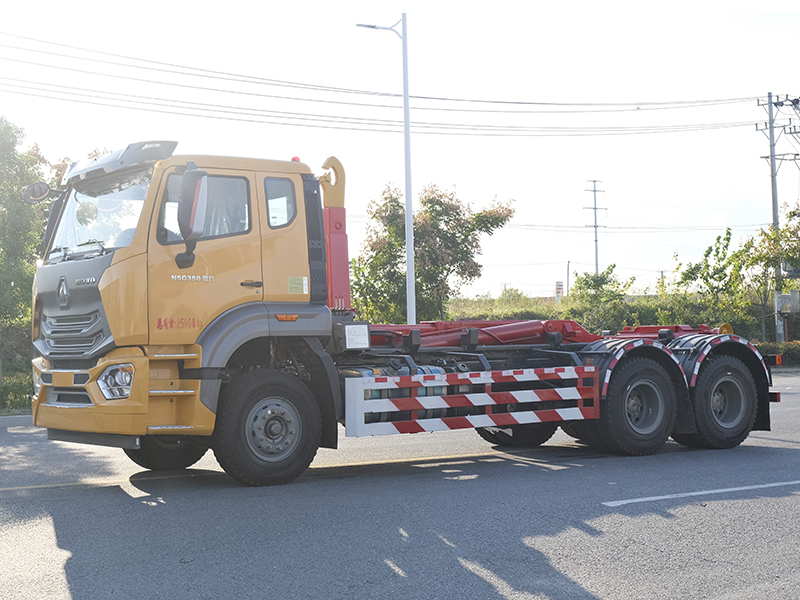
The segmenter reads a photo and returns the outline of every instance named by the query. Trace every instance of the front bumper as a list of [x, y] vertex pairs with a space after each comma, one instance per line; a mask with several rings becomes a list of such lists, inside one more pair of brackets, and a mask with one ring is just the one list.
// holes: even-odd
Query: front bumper
[[[95, 367], [87, 370], [58, 370], [50, 368], [49, 363], [41, 357], [33, 360], [33, 376], [42, 383], [33, 400], [33, 417], [35, 425], [52, 430], [52, 439], [93, 443], [105, 436], [114, 441], [114, 436], [138, 436], [150, 434], [189, 435], [210, 435], [213, 431], [215, 416], [200, 401], [200, 380], [179, 380], [176, 360], [171, 362], [155, 360], [139, 347], [116, 349], [100, 359]], [[125, 398], [106, 399], [98, 384], [98, 379], [110, 366], [133, 365], [134, 375], [129, 397]], [[100, 435], [74, 436], [63, 432], [80, 432]], [[115, 443], [103, 445], [122, 445]]]

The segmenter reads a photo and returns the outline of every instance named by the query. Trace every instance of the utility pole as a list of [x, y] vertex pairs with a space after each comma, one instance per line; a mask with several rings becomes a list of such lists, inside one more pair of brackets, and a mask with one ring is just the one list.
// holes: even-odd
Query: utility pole
[[774, 114], [773, 109], [772, 95], [771, 91], [768, 95], [769, 136], [770, 152], [770, 170], [772, 198], [773, 222], [773, 229], [779, 229], [778, 205], [777, 188], [777, 170], [775, 156]]
[[570, 266], [570, 262], [572, 262], [568, 260], [567, 265], [567, 269], [566, 286], [565, 295], [569, 296], [569, 286]]
[[[770, 167], [771, 187], [772, 208], [773, 216], [772, 228], [776, 231], [779, 227], [778, 200], [777, 191], [777, 169], [775, 149], [774, 110], [773, 95], [769, 91], [767, 102], [768, 122], [767, 126], [769, 143], [769, 163]], [[775, 283], [776, 305], [775, 315], [776, 333], [776, 341], [781, 342], [785, 341], [784, 327], [784, 319], [777, 309], [777, 295], [780, 287], [781, 271], [781, 266], [777, 265], [775, 273]], [[758, 105], [763, 106], [761, 100]]]
[[[587, 180], [593, 184], [593, 189], [589, 190], [590, 189], [584, 190], [593, 192], [594, 203], [593, 207], [584, 207], [584, 209], [589, 209], [594, 211], [594, 225], [593, 225], [595, 232], [595, 252], [596, 274], [599, 274], [599, 260], [598, 237], [598, 230], [597, 215], [597, 210], [606, 210], [606, 208], [602, 208], [598, 209], [596, 194], [599, 192], [605, 192], [602, 190], [597, 190], [597, 183], [602, 183], [602, 181], [596, 180]], [[591, 225], [587, 225], [587, 227], [592, 227]]]
[[[781, 164], [786, 161], [792, 162], [800, 169], [800, 153], [790, 153], [776, 154], [775, 113], [775, 107], [779, 111], [784, 107], [791, 107], [796, 116], [800, 116], [800, 98], [774, 97], [770, 91], [767, 98], [766, 107], [769, 121], [762, 127], [756, 126], [756, 130], [764, 132], [769, 139], [770, 151], [769, 156], [761, 157], [769, 161], [770, 169], [773, 217], [772, 228], [776, 231], [779, 227], [779, 221], [777, 191], [777, 175]], [[783, 276], [794, 279], [798, 277], [798, 266], [790, 265], [785, 275], [780, 264], [776, 266], [775, 279], [775, 286], [776, 300], [775, 304], [776, 342], [788, 341], [787, 322], [785, 317], [779, 313], [777, 303], [777, 296]], [[788, 123], [779, 124], [778, 139], [782, 133], [798, 138], [800, 127], [789, 118]], [[765, 324], [766, 316], [762, 308], [762, 339], [765, 339]], [[765, 106], [760, 99], [757, 105]]]

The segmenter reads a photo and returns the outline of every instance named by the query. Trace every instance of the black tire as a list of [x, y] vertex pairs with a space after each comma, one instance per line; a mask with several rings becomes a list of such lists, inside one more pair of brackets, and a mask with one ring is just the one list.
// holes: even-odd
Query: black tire
[[272, 370], [257, 370], [243, 374], [226, 387], [219, 402], [213, 445], [215, 455], [219, 463], [228, 475], [245, 484], [257, 486], [285, 484], [293, 480], [305, 471], [312, 461], [320, 444], [321, 432], [321, 417], [318, 405], [308, 387], [292, 375]]
[[491, 443], [502, 446], [529, 448], [537, 447], [548, 441], [554, 434], [558, 427], [558, 423], [554, 422], [544, 422], [519, 425], [514, 425], [506, 427], [476, 428], [476, 430], [481, 437]]
[[700, 371], [694, 391], [694, 411], [697, 427], [697, 434], [688, 434], [696, 447], [715, 449], [728, 449], [739, 445], [746, 439], [752, 429], [757, 414], [757, 392], [755, 383], [751, 373], [740, 359], [729, 356], [720, 356], [709, 360]]
[[495, 433], [497, 430], [494, 428], [479, 427], [475, 429], [475, 430], [480, 437], [491, 444], [496, 445], [502, 445], [500, 440]]
[[598, 420], [592, 419], [591, 420], [577, 421], [573, 423], [573, 428], [579, 439], [595, 451], [602, 454], [613, 454], [614, 452], [609, 444], [605, 442], [600, 432]]
[[577, 439], [581, 439], [581, 437], [575, 422], [569, 421], [571, 422], [564, 422], [560, 424], [562, 431], [567, 435], [573, 438]]
[[619, 364], [612, 374], [606, 401], [601, 403], [598, 428], [603, 440], [614, 453], [634, 456], [653, 454], [664, 445], [673, 430], [677, 413], [677, 405], [675, 388], [665, 369], [652, 359], [638, 357], [629, 359]]
[[140, 438], [140, 449], [124, 449], [125, 454], [138, 465], [146, 469], [156, 471], [167, 471], [184, 469], [196, 463], [204, 456], [208, 448], [204, 446], [194, 444], [191, 439], [186, 436], [159, 436], [147, 435]]
[[681, 434], [673, 433], [671, 436], [674, 441], [686, 447], [691, 448], [698, 448], [703, 447], [698, 443], [697, 434], [687, 434], [685, 433]]

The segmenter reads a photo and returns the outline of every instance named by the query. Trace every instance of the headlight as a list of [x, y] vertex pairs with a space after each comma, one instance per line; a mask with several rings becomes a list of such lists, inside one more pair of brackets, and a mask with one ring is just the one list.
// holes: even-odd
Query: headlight
[[41, 387], [42, 383], [40, 375], [34, 368], [32, 377], [34, 390], [34, 395], [38, 397]]
[[107, 400], [122, 399], [130, 397], [131, 389], [135, 371], [133, 365], [129, 364], [123, 364], [109, 367], [105, 369], [98, 379], [98, 384], [104, 396]]

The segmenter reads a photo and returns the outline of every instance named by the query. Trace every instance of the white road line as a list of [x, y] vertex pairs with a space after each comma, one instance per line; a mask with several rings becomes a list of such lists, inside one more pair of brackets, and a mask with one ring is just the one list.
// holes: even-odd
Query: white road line
[[800, 485], [800, 480], [795, 481], [780, 482], [758, 485], [692, 492], [681, 493], [658, 496], [645, 497], [639, 498], [604, 502], [600, 503], [609, 507], [617, 507], [629, 504], [640, 503], [688, 497], [726, 493], [770, 488]]

